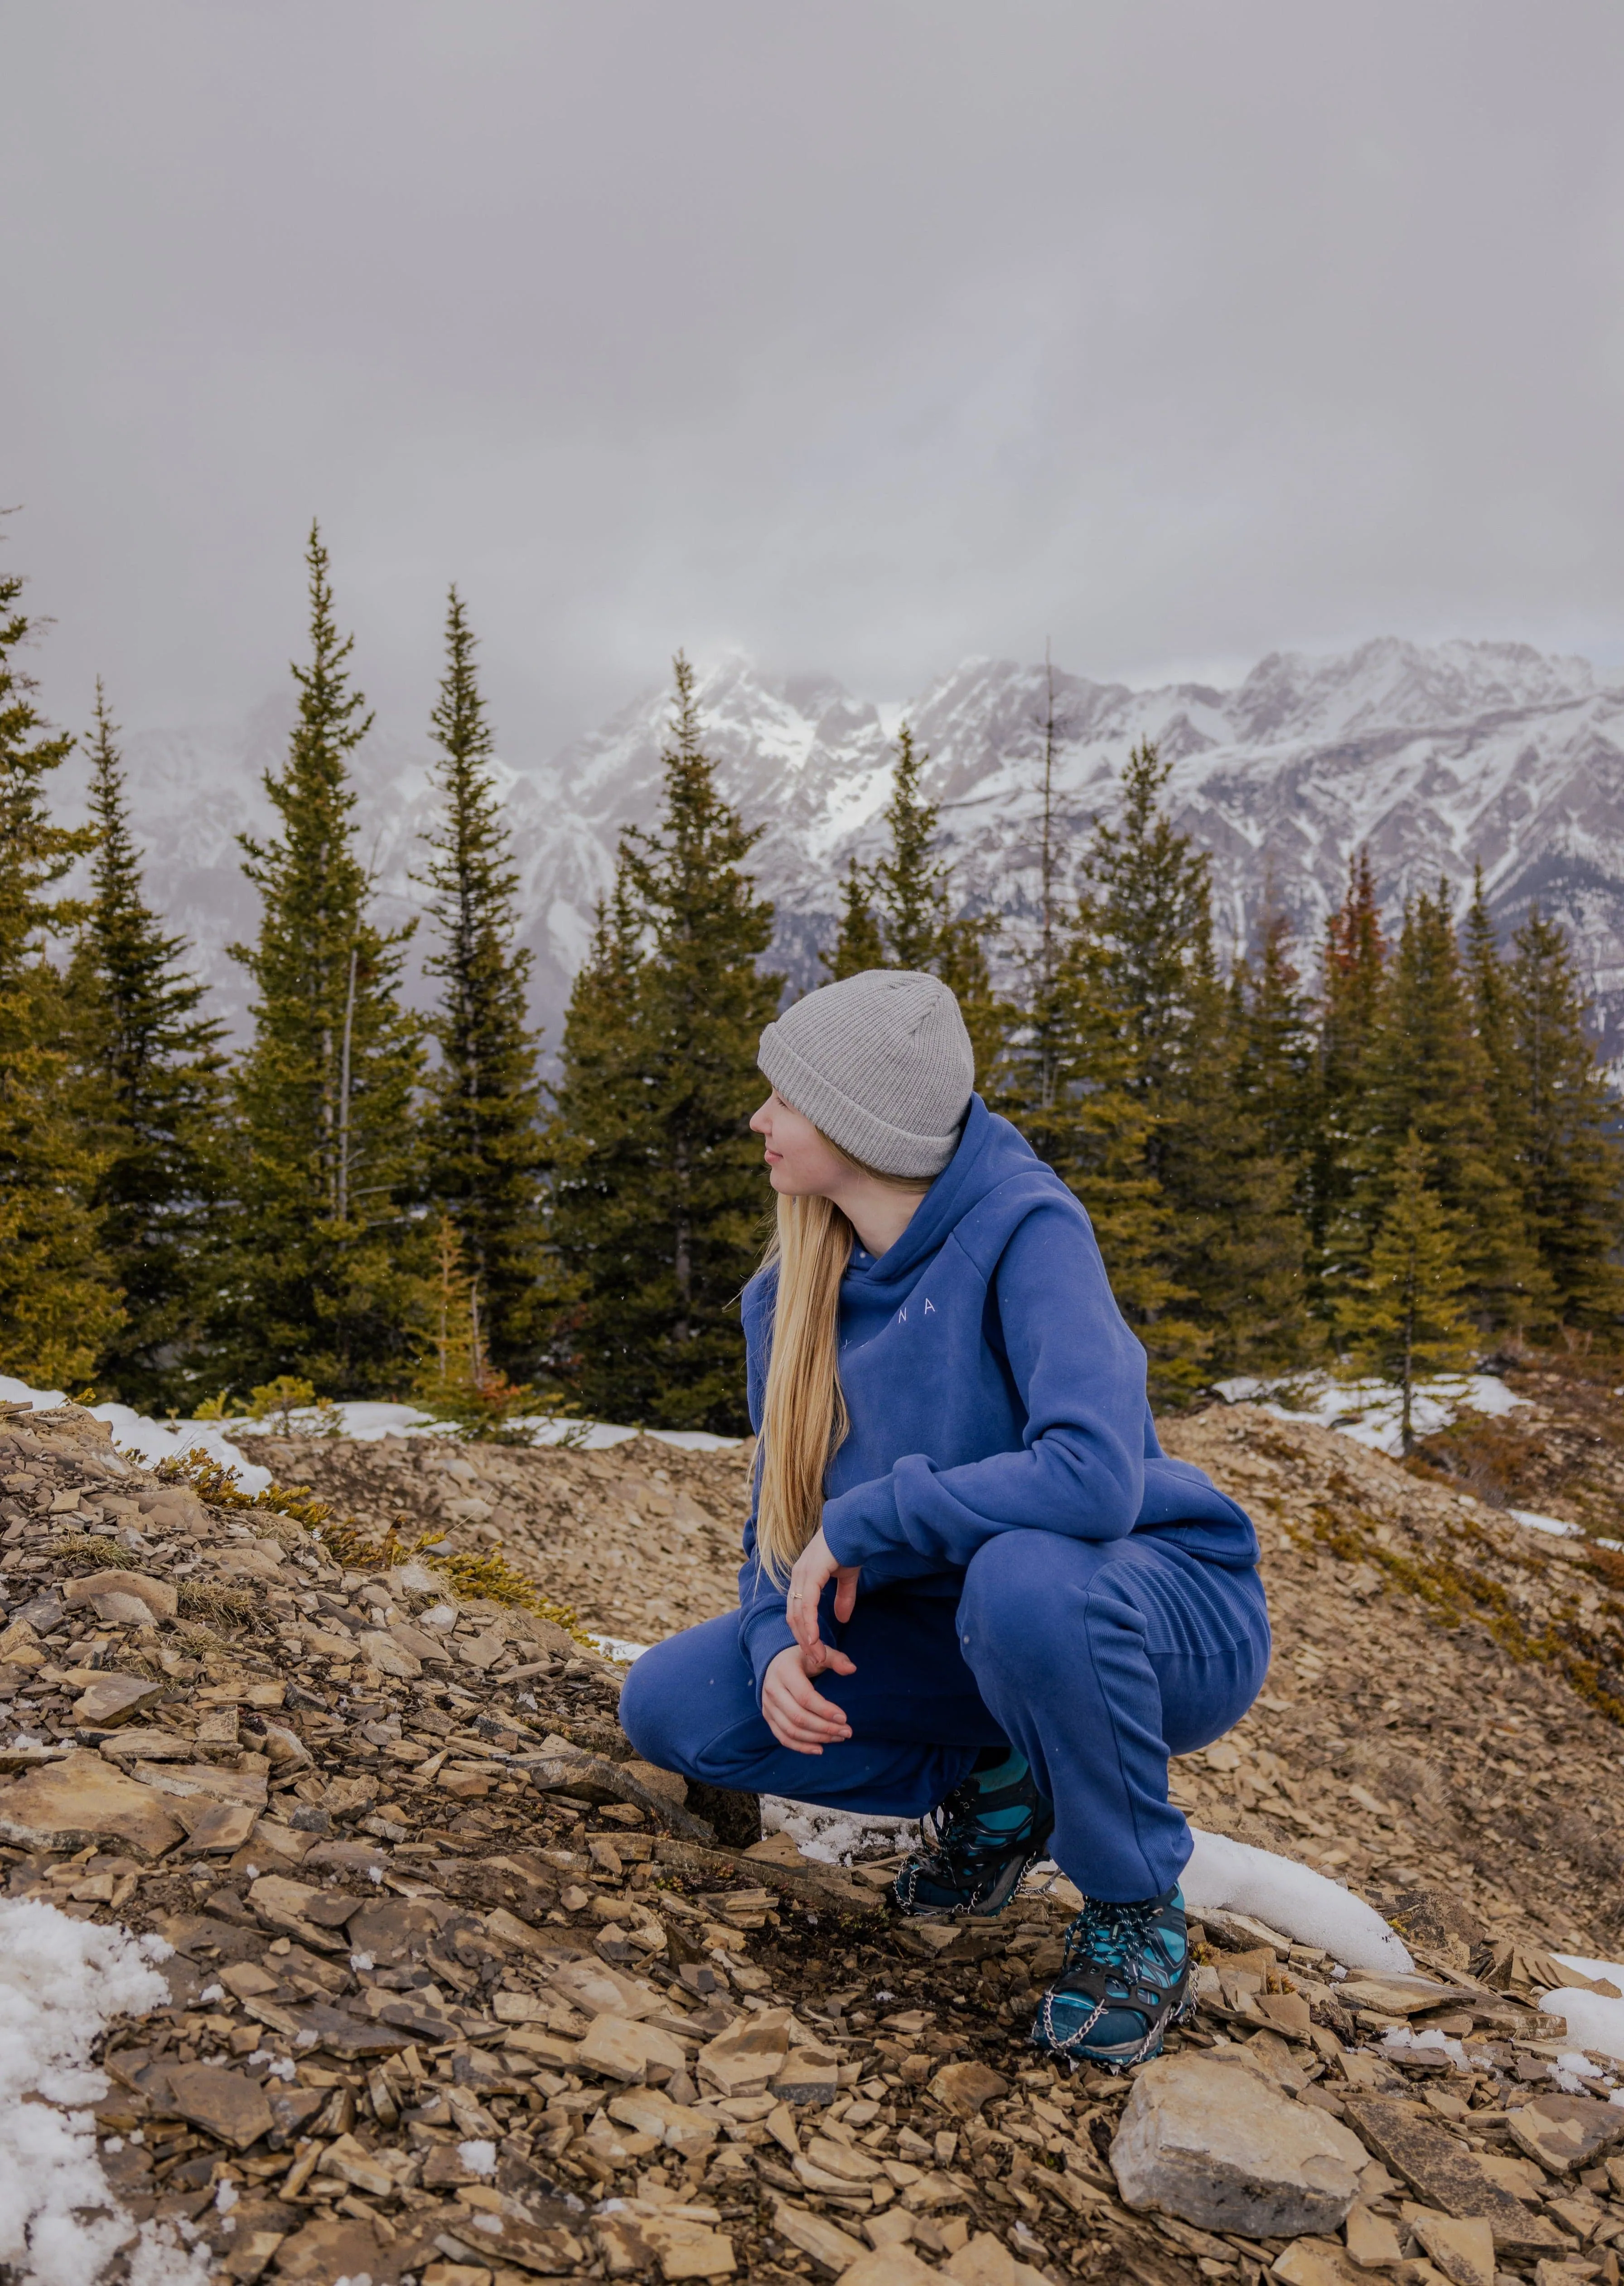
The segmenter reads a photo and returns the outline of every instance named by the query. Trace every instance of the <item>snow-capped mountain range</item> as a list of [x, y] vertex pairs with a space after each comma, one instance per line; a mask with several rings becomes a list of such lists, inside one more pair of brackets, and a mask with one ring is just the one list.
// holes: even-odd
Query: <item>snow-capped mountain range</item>
[[[1329, 659], [1273, 653], [1231, 690], [1187, 682], [1140, 690], [1055, 671], [1055, 804], [1066, 878], [1072, 878], [1096, 816], [1113, 812], [1123, 761], [1135, 739], [1154, 737], [1174, 767], [1170, 796], [1179, 824], [1211, 852], [1221, 944], [1243, 948], [1267, 903], [1289, 912], [1306, 945], [1342, 893], [1351, 855], [1367, 845], [1389, 910], [1445, 874], [1462, 894], [1480, 862], [1495, 915], [1508, 932], [1535, 898], [1571, 930], [1610, 1055], [1624, 1045], [1624, 688], [1600, 686], [1589, 663], [1511, 643], [1450, 642], [1431, 649], [1385, 638]], [[701, 677], [700, 717], [723, 791], [762, 832], [753, 870], [779, 908], [775, 960], [800, 987], [817, 980], [816, 949], [833, 939], [836, 884], [849, 855], [877, 847], [897, 724], [908, 718], [930, 757], [926, 773], [963, 907], [1002, 911], [1006, 958], [1028, 938], [1036, 897], [1045, 669], [987, 658], [968, 659], [904, 705], [855, 698], [827, 677], [774, 678], [734, 656]], [[556, 1048], [571, 977], [587, 943], [594, 903], [609, 885], [619, 829], [656, 816], [670, 690], [654, 687], [547, 763], [504, 762], [500, 778], [523, 885], [524, 935], [534, 956], [534, 1012]], [[254, 934], [256, 900], [240, 873], [235, 834], [269, 823], [260, 776], [283, 754], [292, 706], [280, 698], [261, 707], [235, 738], [149, 730], [126, 739], [133, 807], [153, 899], [193, 940], [220, 1015], [240, 1026], [247, 989], [225, 946]], [[432, 808], [430, 750], [374, 734], [356, 759], [363, 847], [387, 918], [421, 904], [412, 878]], [[66, 766], [65, 798], [83, 789], [83, 761]]]

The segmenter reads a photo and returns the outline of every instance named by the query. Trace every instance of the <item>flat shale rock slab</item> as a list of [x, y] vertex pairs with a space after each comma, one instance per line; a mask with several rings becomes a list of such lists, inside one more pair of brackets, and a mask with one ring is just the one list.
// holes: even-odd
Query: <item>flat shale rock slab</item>
[[240, 2151], [271, 2131], [275, 2124], [264, 2091], [243, 2071], [203, 2063], [167, 2067], [170, 2106], [176, 2113]]
[[1510, 2114], [1508, 2122], [1513, 2140], [1532, 2157], [1556, 2172], [1589, 2165], [1596, 2156], [1624, 2140], [1624, 2109], [1587, 2097], [1552, 2091]]
[[1137, 2078], [1112, 2144], [1109, 2160], [1124, 2201], [1136, 2209], [1159, 2210], [1207, 2230], [1234, 2231], [1251, 2237], [1289, 2236], [1340, 2227], [1358, 2193], [1357, 2172], [1367, 2157], [1357, 2138], [1331, 2116], [1292, 2101], [1250, 2064], [1186, 2053], [1153, 2061]]
[[1457, 2218], [1482, 2218], [1489, 2221], [1496, 2248], [1507, 2254], [1526, 2258], [1559, 2255], [1568, 2244], [1555, 2229], [1490, 2179], [1474, 2156], [1409, 2103], [1391, 2098], [1348, 2099], [1345, 2116], [1374, 2155], [1412, 2186], [1420, 2200]]
[[149, 1859], [159, 1856], [182, 1839], [183, 1828], [152, 1789], [110, 1766], [97, 1752], [76, 1751], [45, 1768], [31, 1770], [0, 1790], [0, 1833], [27, 1847], [76, 1850], [108, 1838], [114, 1838]]

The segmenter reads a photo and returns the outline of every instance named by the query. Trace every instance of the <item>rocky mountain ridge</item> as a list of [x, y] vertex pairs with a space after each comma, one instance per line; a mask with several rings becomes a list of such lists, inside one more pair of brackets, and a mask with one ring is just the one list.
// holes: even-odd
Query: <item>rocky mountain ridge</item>
[[[1460, 889], [1480, 862], [1496, 918], [1509, 928], [1535, 897], [1572, 931], [1611, 1052], [1624, 1040], [1624, 689], [1599, 684], [1589, 664], [1507, 642], [1423, 646], [1385, 638], [1328, 659], [1273, 653], [1231, 690], [1188, 682], [1141, 690], [1056, 671], [1054, 803], [1068, 884], [1096, 814], [1110, 815], [1123, 759], [1136, 738], [1154, 737], [1174, 765], [1172, 800], [1179, 823], [1210, 850], [1224, 949], [1245, 947], [1265, 903], [1287, 911], [1307, 937], [1341, 894], [1351, 855], [1368, 846], [1389, 911], [1445, 873]], [[1042, 666], [971, 658], [903, 704], [858, 699], [827, 677], [775, 677], [733, 656], [711, 666], [699, 683], [699, 715], [727, 795], [763, 830], [755, 868], [780, 910], [774, 957], [800, 989], [817, 981], [816, 949], [833, 936], [834, 886], [848, 856], [874, 847], [896, 725], [906, 713], [931, 755], [926, 788], [938, 801], [960, 903], [1007, 917], [998, 957], [1013, 961], [1029, 931], [1037, 889], [1037, 821], [1047, 687]], [[508, 758], [501, 781], [521, 877], [524, 938], [535, 956], [534, 1005], [553, 1042], [621, 827], [654, 816], [669, 691], [658, 685], [548, 761]], [[233, 836], [265, 822], [259, 774], [280, 761], [290, 711], [277, 699], [233, 737], [145, 730], [127, 739], [134, 808], [155, 901], [194, 939], [222, 1013], [240, 1023], [247, 989], [223, 948], [256, 926]], [[417, 839], [430, 816], [427, 756], [420, 745], [374, 733], [356, 760], [363, 847], [390, 918], [419, 909]]]

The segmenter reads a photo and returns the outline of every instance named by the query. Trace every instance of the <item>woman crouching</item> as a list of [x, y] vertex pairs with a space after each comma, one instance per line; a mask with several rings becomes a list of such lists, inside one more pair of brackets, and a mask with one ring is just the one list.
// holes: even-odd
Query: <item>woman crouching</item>
[[1192, 1849], [1186, 1822], [1168, 1798], [1168, 1757], [1210, 1743], [1242, 1716], [1264, 1681], [1271, 1644], [1252, 1524], [1200, 1470], [1162, 1454], [1147, 1403], [1145, 1353], [1117, 1311], [1086, 1213], [1068, 1188], [973, 1091], [973, 1056], [956, 999], [929, 974], [875, 970], [816, 990], [763, 1031], [759, 1060], [773, 1092], [753, 1118], [778, 1204], [776, 1242], [744, 1297], [750, 1415], [761, 1442], [737, 1612], [685, 1631], [643, 1655], [625, 1685], [620, 1718], [641, 1754], [700, 1782], [879, 1816], [923, 1817], [926, 1839], [895, 1885], [904, 1913], [994, 1915], [1036, 1858], [1051, 1854], [1085, 1898], [1030, 2037], [1057, 2055], [1116, 2069], [1154, 2056], [1188, 1993], [1187, 1940], [1179, 1876]]

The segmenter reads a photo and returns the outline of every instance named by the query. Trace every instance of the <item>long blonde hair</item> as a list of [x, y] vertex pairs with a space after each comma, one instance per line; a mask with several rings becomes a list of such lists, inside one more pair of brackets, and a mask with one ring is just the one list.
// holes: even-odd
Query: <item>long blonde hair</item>
[[[777, 1271], [760, 1447], [756, 1522], [757, 1561], [780, 1582], [819, 1527], [826, 1470], [850, 1428], [838, 1365], [839, 1294], [855, 1234], [844, 1211], [823, 1195], [778, 1196], [775, 1230], [761, 1261]], [[932, 1178], [895, 1176], [840, 1154], [853, 1167], [893, 1187], [923, 1195]]]

